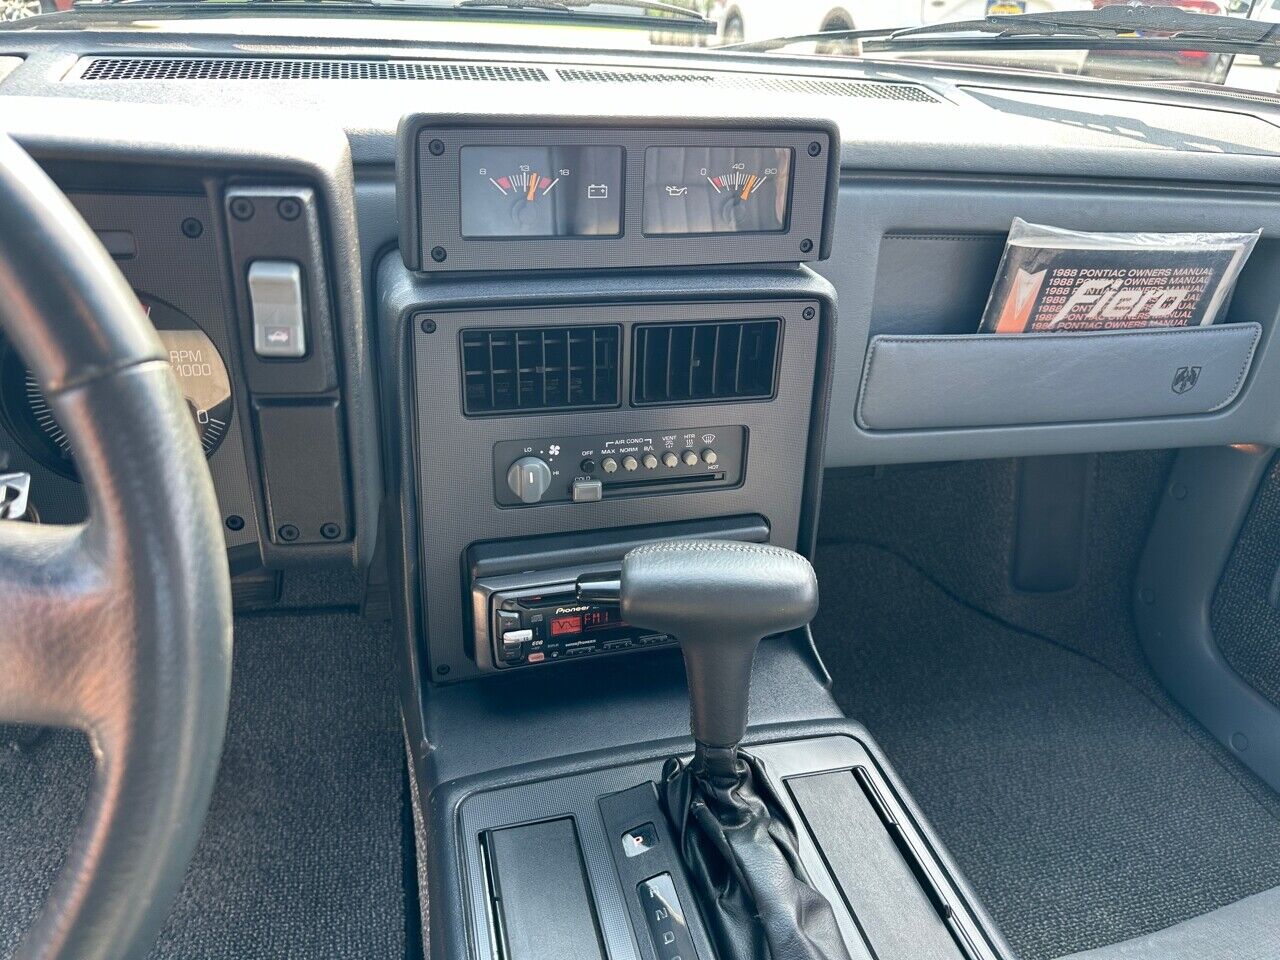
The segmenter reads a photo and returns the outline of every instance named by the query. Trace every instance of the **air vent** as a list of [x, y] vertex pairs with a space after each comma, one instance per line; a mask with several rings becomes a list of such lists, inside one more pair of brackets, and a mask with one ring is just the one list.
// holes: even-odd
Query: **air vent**
[[925, 103], [940, 103], [940, 99], [922, 87], [902, 82], [864, 81], [741, 73], [653, 72], [598, 69], [563, 68], [556, 71], [560, 80], [567, 83], [694, 84], [720, 89], [753, 90]]
[[102, 57], [93, 59], [79, 79], [89, 81], [112, 80], [136, 81], [319, 80], [385, 80], [547, 82], [547, 74], [539, 68], [514, 65], [420, 61], [342, 60], [258, 58], [195, 58]]
[[464, 390], [464, 412], [470, 415], [618, 406], [619, 400], [619, 326], [576, 326], [545, 328], [473, 329], [462, 331]]
[[557, 75], [562, 81], [570, 83], [701, 83], [710, 84], [716, 81], [715, 75], [688, 72], [674, 73], [615, 71], [602, 69], [565, 68], [556, 70]]
[[637, 405], [672, 404], [772, 398], [774, 394], [781, 321], [776, 319], [739, 322], [647, 324], [635, 327], [632, 402]]

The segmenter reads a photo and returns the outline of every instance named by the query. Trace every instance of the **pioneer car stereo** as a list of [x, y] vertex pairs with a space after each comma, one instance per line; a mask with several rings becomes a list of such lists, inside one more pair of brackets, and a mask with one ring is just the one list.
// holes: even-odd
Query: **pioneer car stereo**
[[476, 645], [490, 654], [495, 666], [502, 668], [552, 663], [673, 643], [674, 637], [626, 624], [616, 606], [580, 601], [576, 594], [576, 581], [580, 575], [616, 572], [617, 566], [595, 566], [542, 571], [476, 580], [473, 584], [473, 609]]

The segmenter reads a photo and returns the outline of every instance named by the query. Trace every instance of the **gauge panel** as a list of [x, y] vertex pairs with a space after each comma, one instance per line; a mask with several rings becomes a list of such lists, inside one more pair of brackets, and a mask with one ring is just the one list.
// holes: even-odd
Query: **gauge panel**
[[460, 152], [460, 209], [462, 237], [473, 238], [616, 236], [621, 232], [623, 152], [619, 147], [577, 145], [516, 147], [496, 146], [464, 146]]
[[839, 166], [839, 135], [828, 121], [721, 118], [631, 125], [546, 117], [476, 117], [413, 115], [401, 121], [397, 173], [401, 213], [401, 252], [408, 267], [425, 272], [575, 270], [809, 262], [829, 255]]
[[789, 220], [792, 149], [783, 147], [649, 147], [645, 154], [645, 182], [643, 204], [643, 230], [646, 235], [675, 234], [758, 233], [786, 231]]
[[[168, 304], [138, 293], [139, 300], [165, 348], [206, 457], [211, 457], [226, 436], [232, 414], [232, 389], [230, 375], [221, 354], [210, 337], [185, 314]], [[8, 349], [3, 360], [3, 370], [0, 374], [0, 405], [13, 434], [33, 458], [64, 476], [76, 477], [70, 438], [60, 426], [34, 375], [25, 367], [15, 351]]]

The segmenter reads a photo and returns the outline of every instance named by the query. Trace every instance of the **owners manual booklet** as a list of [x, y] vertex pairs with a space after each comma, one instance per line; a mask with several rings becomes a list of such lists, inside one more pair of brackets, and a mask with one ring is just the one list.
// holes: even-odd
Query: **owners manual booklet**
[[1156, 233], [1140, 234], [1080, 232], [1034, 224], [1015, 218], [979, 333], [1048, 333], [1204, 325], [1214, 323], [1224, 311], [1239, 273], [1262, 231], [1242, 234]]

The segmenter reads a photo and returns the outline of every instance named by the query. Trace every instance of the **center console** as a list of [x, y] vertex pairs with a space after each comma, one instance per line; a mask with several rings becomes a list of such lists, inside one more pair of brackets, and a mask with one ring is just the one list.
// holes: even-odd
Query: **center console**
[[[663, 745], [653, 745], [649, 757], [560, 776], [553, 766], [523, 783], [467, 792], [448, 790], [444, 796], [457, 804], [456, 837], [466, 841], [454, 850], [462, 862], [461, 900], [451, 896], [439, 908], [468, 902], [467, 922], [448, 928], [449, 957], [462, 957], [455, 934], [474, 944], [474, 956], [526, 960], [556, 956], [617, 960], [717, 960], [680, 857], [680, 839], [665, 818], [654, 785], [662, 777]], [[800, 828], [798, 848], [805, 872], [832, 906], [851, 960], [970, 960], [1008, 956], [1002, 939], [866, 734], [853, 723], [831, 721], [769, 729], [748, 746], [766, 765], [777, 793]], [[526, 885], [510, 877], [520, 862], [534, 864], [535, 878]]]
[[[839, 158], [838, 133], [824, 123], [708, 120], [698, 124], [593, 125], [576, 120], [415, 116], [401, 122], [397, 176], [402, 250], [384, 256], [378, 272], [384, 382], [396, 385], [396, 411], [387, 428], [399, 454], [397, 540], [402, 628], [410, 638], [411, 713], [407, 716], [432, 956], [456, 960], [531, 960], [551, 957], [727, 960], [724, 931], [691, 864], [688, 833], [674, 821], [672, 791], [681, 776], [697, 790], [709, 784], [708, 756], [735, 757], [740, 739], [754, 759], [754, 789], [793, 836], [789, 883], [831, 917], [826, 936], [853, 957], [983, 960], [1007, 955], [1003, 942], [864, 730], [841, 717], [802, 619], [774, 623], [753, 659], [759, 626], [783, 609], [769, 600], [772, 576], [710, 601], [706, 589], [747, 555], [785, 564], [813, 551], [833, 351], [835, 300], [831, 287], [803, 264], [828, 254]], [[637, 607], [634, 560], [675, 543], [686, 557], [720, 556], [708, 573], [696, 563]], [[716, 643], [735, 630], [753, 636], [744, 656]], [[683, 659], [695, 689], [693, 742]], [[711, 645], [693, 653], [692, 621]]]

